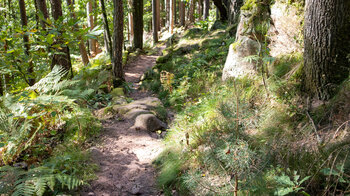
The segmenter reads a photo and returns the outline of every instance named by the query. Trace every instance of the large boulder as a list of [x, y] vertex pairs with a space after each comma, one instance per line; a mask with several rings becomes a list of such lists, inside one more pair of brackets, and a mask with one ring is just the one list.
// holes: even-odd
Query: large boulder
[[244, 36], [243, 36], [235, 43], [230, 45], [228, 54], [223, 71], [222, 79], [225, 80], [231, 77], [240, 77], [249, 75], [253, 75], [257, 72], [255, 68], [256, 66], [254, 61], [248, 61], [246, 58], [253, 55], [256, 55], [259, 48], [259, 42], [256, 41], [248, 37]]
[[147, 97], [142, 99], [134, 101], [128, 104], [120, 105], [114, 105], [113, 108], [114, 111], [122, 116], [127, 119], [134, 119], [138, 116], [142, 114], [145, 114], [156, 113], [155, 109], [158, 107], [162, 107], [162, 103], [161, 102], [158, 98], [152, 97]]
[[281, 54], [286, 54], [296, 52], [302, 52], [303, 34], [302, 32], [303, 28], [302, 26], [304, 17], [303, 16], [303, 12], [299, 10], [294, 6], [283, 3], [276, 1], [276, 3], [271, 6], [271, 19], [273, 23], [270, 28], [268, 34], [269, 39], [270, 37], [270, 42], [268, 47], [270, 48], [270, 54], [275, 57]]
[[153, 131], [162, 130], [166, 129], [167, 127], [166, 123], [165, 123], [160, 120], [153, 114], [142, 114], [138, 116], [137, 116], [133, 127], [130, 128], [138, 130], [150, 131], [153, 132]]

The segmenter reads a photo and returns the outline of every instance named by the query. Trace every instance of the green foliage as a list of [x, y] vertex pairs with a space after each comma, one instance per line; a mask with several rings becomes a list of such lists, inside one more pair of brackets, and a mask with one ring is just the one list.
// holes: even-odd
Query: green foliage
[[302, 191], [304, 188], [300, 186], [311, 177], [309, 176], [308, 176], [300, 180], [300, 175], [297, 175], [297, 172], [295, 171], [292, 179], [288, 176], [284, 174], [281, 176], [276, 176], [275, 178], [276, 182], [282, 187], [278, 187], [276, 191], [275, 190], [275, 195], [282, 196], [287, 195], [291, 193], [296, 193], [300, 192], [304, 195], [310, 196], [304, 191]]
[[52, 194], [57, 190], [57, 187], [66, 187], [70, 190], [77, 188], [79, 186], [84, 184], [82, 181], [72, 176], [62, 173], [57, 170], [53, 169], [43, 166], [34, 168], [27, 171], [17, 168], [9, 166], [5, 166], [0, 168], [0, 177], [2, 178], [1, 183], [0, 189], [0, 193], [5, 194], [10, 194], [14, 196], [20, 196], [24, 195], [28, 196], [35, 195], [41, 196], [48, 192], [49, 189]]

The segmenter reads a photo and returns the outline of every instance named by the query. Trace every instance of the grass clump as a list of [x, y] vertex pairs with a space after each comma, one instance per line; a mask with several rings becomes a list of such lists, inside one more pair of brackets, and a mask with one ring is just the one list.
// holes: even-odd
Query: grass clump
[[185, 53], [174, 50], [186, 41], [186, 37], [180, 39], [177, 45], [169, 46], [168, 53], [172, 57], [159, 62], [153, 72], [143, 83], [144, 87], [152, 88], [167, 105], [178, 112], [165, 139], [166, 149], [155, 162], [160, 172], [157, 184], [170, 196], [175, 188], [182, 195], [234, 195], [236, 190], [238, 195], [279, 195], [337, 193], [343, 193], [349, 190], [349, 180], [343, 177], [349, 174], [350, 161], [346, 151], [349, 146], [345, 114], [350, 107], [345, 100], [349, 99], [349, 82], [344, 82], [342, 89], [336, 97], [328, 103], [321, 104], [310, 108], [305, 102], [300, 89], [301, 70], [303, 59], [301, 53], [284, 54], [275, 58], [269, 57], [265, 65], [266, 83], [260, 74], [250, 78], [233, 79], [225, 82], [220, 80], [229, 45], [235, 41], [225, 32], [219, 30], [191, 35], [191, 44], [199, 44], [199, 49], [189, 50]]

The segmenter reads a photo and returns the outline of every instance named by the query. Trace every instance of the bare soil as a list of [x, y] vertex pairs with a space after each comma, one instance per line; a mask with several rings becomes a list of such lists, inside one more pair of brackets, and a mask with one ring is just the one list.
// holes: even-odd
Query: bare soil
[[[143, 195], [160, 195], [155, 185], [155, 170], [152, 165], [152, 161], [162, 150], [162, 141], [150, 133], [143, 131], [139, 131], [129, 128], [133, 125], [133, 121], [125, 120], [118, 117], [103, 123], [103, 129], [99, 138], [95, 145], [90, 148], [93, 161], [101, 168], [97, 174], [97, 179], [91, 182], [89, 187], [85, 187], [80, 195], [112, 196]], [[141, 55], [128, 65], [125, 71], [126, 81], [132, 83], [134, 90], [129, 96], [135, 100], [151, 96], [153, 95], [150, 92], [138, 90], [138, 83], [143, 73], [148, 69], [154, 66], [157, 56], [153, 56]]]

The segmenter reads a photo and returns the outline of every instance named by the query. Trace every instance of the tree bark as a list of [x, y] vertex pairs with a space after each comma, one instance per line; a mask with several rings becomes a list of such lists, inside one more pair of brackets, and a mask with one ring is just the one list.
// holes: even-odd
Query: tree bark
[[123, 24], [124, 19], [123, 6], [123, 1], [121, 0], [113, 0], [114, 8], [114, 21], [113, 19], [114, 27], [114, 33], [113, 40], [114, 38], [113, 45], [113, 58], [112, 69], [114, 77], [113, 85], [116, 87], [120, 86], [125, 79], [124, 80], [124, 75], [122, 61], [123, 40], [124, 39], [123, 32], [124, 27]]
[[169, 28], [170, 24], [170, 0], [165, 0], [166, 2], [166, 20], [167, 22], [166, 27]]
[[156, 4], [157, 16], [156, 14], [157, 22], [157, 31], [160, 31], [161, 30], [160, 17], [160, 0], [156, 0]]
[[198, 10], [198, 20], [201, 21], [203, 16], [203, 0], [198, 0], [198, 8], [197, 6]]
[[166, 25], [166, 18], [163, 17], [163, 16], [165, 9], [165, 1], [167, 0], [159, 0], [161, 1], [160, 8], [160, 25], [161, 27], [165, 27]]
[[[87, 17], [88, 27], [91, 29], [89, 30], [93, 30], [95, 26], [95, 21], [93, 13], [92, 14], [94, 7], [94, 0], [89, 0], [87, 4]], [[97, 40], [95, 39], [89, 39], [89, 46], [92, 56], [96, 55], [97, 53]]]
[[243, 4], [243, 0], [232, 0], [230, 1], [229, 2], [228, 17], [229, 23], [230, 25], [235, 24], [239, 22], [240, 8], [241, 8]]
[[203, 14], [204, 20], [207, 20], [209, 16], [209, 9], [210, 5], [209, 4], [209, 0], [203, 0]]
[[111, 35], [108, 22], [107, 14], [105, 6], [105, 4], [104, 0], [100, 0], [100, 4], [102, 12], [102, 16], [104, 27], [105, 43], [106, 50], [109, 54], [112, 62], [113, 54], [112, 43], [111, 39]]
[[225, 2], [222, 0], [213, 0], [214, 3], [218, 10], [220, 14], [219, 17], [220, 15], [220, 20], [222, 21], [226, 21], [228, 18], [227, 14], [227, 10], [224, 4]]
[[[89, 62], [88, 53], [87, 55], [86, 47], [83, 40], [81, 36], [78, 36], [79, 45], [79, 49], [82, 59], [83, 64], [86, 66]], [[74, 5], [72, 4], [72, 0], [67, 0], [67, 5], [69, 6], [71, 18], [76, 19], [76, 16], [74, 10]], [[79, 25], [77, 24], [75, 24], [74, 27], [75, 30], [77, 30], [79, 29]]]
[[169, 21], [170, 19], [169, 24], [170, 22], [169, 31], [172, 35], [173, 34], [175, 19], [175, 0], [170, 0], [170, 14], [169, 18], [170, 16]]
[[182, 0], [180, 0], [179, 3], [179, 8], [180, 24], [181, 26], [185, 26], [185, 2]]
[[[58, 65], [64, 68], [64, 69], [68, 71], [73, 71], [71, 70], [72, 68], [70, 56], [69, 47], [64, 44], [64, 40], [60, 37], [55, 40], [54, 46], [55, 45], [59, 45], [62, 47], [56, 48], [57, 53], [55, 54], [54, 55], [52, 60], [51, 69], [56, 65]], [[62, 18], [62, 11], [61, 0], [51, 0], [52, 15], [54, 20], [57, 21], [61, 16]], [[73, 74], [72, 72], [70, 73]]]
[[39, 8], [40, 14], [42, 14], [43, 19], [39, 20], [41, 21], [42, 28], [45, 30], [46, 30], [47, 24], [46, 20], [49, 18], [46, 2], [46, 0], [37, 0], [38, 10]]
[[129, 24], [128, 24], [130, 36], [128, 37], [130, 37], [129, 42], [132, 46], [133, 44], [134, 33], [133, 20], [133, 13], [132, 9], [133, 9], [132, 3], [133, 5], [132, 0], [128, 0], [128, 9], [130, 10], [128, 14], [128, 20]]
[[143, 47], [143, 1], [137, 0], [133, 0], [133, 23], [134, 33], [133, 46], [136, 50], [137, 48], [142, 49]]
[[350, 52], [350, 36], [349, 32], [350, 26], [350, 1], [338, 0], [324, 0], [322, 1], [314, 0], [307, 1], [305, 18], [304, 35], [304, 67], [303, 65], [304, 75], [303, 82], [304, 90], [312, 97], [322, 100], [328, 100], [333, 96], [337, 86], [340, 83], [349, 76], [349, 71], [350, 65], [346, 57]]
[[190, 6], [188, 12], [188, 18], [190, 23], [194, 23], [195, 17], [194, 18], [195, 6], [195, 0], [190, 0]]
[[157, 14], [158, 16], [157, 11], [157, 0], [152, 0], [152, 10], [153, 18], [152, 16], [153, 37], [153, 42], [155, 45], [158, 41], [158, 25]]
[[[20, 0], [19, 2], [21, 21], [22, 27], [24, 31], [26, 31], [28, 23], [27, 18], [25, 5], [25, 1], [24, 0]], [[29, 76], [28, 77], [28, 85], [32, 86], [33, 85], [35, 84], [35, 77], [33, 76], [34, 68], [32, 61], [30, 60], [29, 59], [28, 66], [29, 66], [27, 70]], [[30, 59], [29, 56], [30, 55], [29, 52], [30, 49], [29, 38], [28, 34], [24, 33], [23, 36], [24, 45], [25, 51], [25, 55]]]

